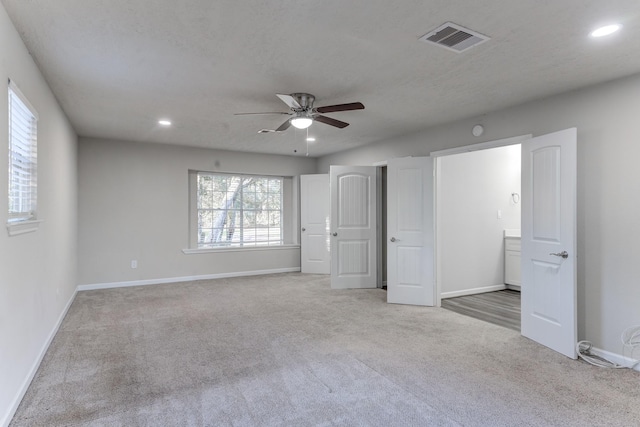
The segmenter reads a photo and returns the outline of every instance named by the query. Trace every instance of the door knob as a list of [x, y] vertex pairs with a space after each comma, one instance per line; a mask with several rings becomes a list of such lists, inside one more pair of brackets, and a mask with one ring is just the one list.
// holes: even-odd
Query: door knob
[[561, 251], [563, 252], [555, 253], [550, 253], [550, 255], [556, 256], [560, 257], [564, 259], [568, 258], [569, 254], [568, 255], [567, 251]]
[[395, 237], [391, 237], [390, 241], [393, 242], [397, 241], [396, 240], [396, 238]]
[[332, 234], [334, 237], [337, 236], [337, 232], [333, 232]]
[[304, 228], [300, 229], [304, 232], [305, 230], [306, 232], [306, 228], [302, 227]]

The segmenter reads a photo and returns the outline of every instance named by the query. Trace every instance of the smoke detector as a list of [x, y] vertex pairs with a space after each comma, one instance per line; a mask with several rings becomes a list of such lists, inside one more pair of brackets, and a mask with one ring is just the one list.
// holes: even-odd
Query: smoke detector
[[452, 51], [459, 53], [463, 52], [484, 42], [490, 39], [489, 37], [451, 22], [447, 22], [419, 38], [420, 41], [432, 43]]

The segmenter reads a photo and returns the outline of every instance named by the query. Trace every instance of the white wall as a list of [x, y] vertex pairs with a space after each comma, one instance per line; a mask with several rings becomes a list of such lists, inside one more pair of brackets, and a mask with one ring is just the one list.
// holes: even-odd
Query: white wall
[[[370, 164], [390, 158], [412, 155], [426, 155], [432, 151], [527, 134], [540, 135], [572, 127], [578, 128], [578, 186], [577, 190], [578, 240], [578, 301], [579, 335], [581, 339], [590, 339], [596, 346], [615, 353], [621, 353], [620, 334], [626, 327], [640, 323], [640, 244], [640, 200], [637, 196], [640, 192], [640, 143], [636, 126], [640, 109], [640, 74], [630, 77], [526, 104], [466, 120], [431, 128], [425, 131], [319, 159], [318, 173], [326, 172], [330, 164]], [[471, 136], [471, 128], [476, 123], [482, 123], [487, 131], [480, 139]]]
[[[86, 285], [138, 281], [293, 268], [300, 268], [300, 248], [281, 249], [277, 248], [259, 251], [223, 252], [185, 255], [181, 250], [189, 247], [189, 211], [188, 170], [193, 170], [289, 176], [316, 172], [316, 159], [285, 156], [265, 155], [151, 144], [81, 138], [79, 144], [79, 224], [78, 279], [80, 285]], [[132, 270], [130, 262], [135, 259], [139, 267]]]
[[[438, 271], [443, 298], [484, 291], [488, 288], [504, 285], [504, 229], [520, 229], [520, 204], [513, 201], [511, 193], [520, 193], [521, 155], [520, 144], [445, 156], [439, 159], [438, 167], [437, 212], [437, 232], [439, 247]], [[496, 214], [501, 210], [501, 218]]]
[[[0, 233], [0, 426], [8, 423], [40, 360], [42, 354], [76, 288], [76, 216], [77, 200], [76, 135], [8, 17], [4, 8], [0, 4], [0, 225], [3, 229]], [[38, 112], [38, 217], [43, 221], [37, 231], [10, 237], [5, 226], [8, 219], [8, 128], [7, 83], [9, 78], [13, 80]]]

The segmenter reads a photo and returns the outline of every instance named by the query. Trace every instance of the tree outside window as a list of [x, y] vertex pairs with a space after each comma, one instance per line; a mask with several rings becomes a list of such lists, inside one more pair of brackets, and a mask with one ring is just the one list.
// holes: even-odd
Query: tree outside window
[[282, 219], [282, 199], [283, 179], [279, 177], [265, 177], [246, 175], [237, 175], [217, 174], [198, 172], [197, 177], [197, 232], [199, 248], [234, 246], [283, 245]]

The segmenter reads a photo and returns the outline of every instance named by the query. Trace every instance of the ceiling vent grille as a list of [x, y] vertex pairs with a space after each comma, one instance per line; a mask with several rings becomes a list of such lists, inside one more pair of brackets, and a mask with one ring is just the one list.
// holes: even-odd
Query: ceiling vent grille
[[490, 39], [489, 37], [450, 22], [447, 22], [434, 30], [426, 34], [418, 39], [421, 41], [435, 44], [458, 53], [465, 51]]

